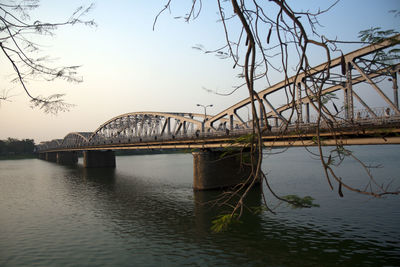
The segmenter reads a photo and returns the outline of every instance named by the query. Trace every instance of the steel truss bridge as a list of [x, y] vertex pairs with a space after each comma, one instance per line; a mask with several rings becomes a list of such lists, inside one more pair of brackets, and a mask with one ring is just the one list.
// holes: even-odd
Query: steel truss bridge
[[[389, 49], [398, 48], [400, 41], [400, 34], [378, 44], [367, 46], [315, 67], [305, 73], [299, 74], [258, 92], [257, 105], [260, 124], [264, 127], [263, 140], [265, 146], [309, 146], [316, 145], [315, 138], [317, 127], [325, 145], [341, 144], [345, 145], [358, 144], [400, 144], [400, 114], [398, 96], [398, 75], [400, 71], [399, 57], [383, 61], [379, 60]], [[84, 150], [158, 149], [201, 148], [215, 148], [241, 145], [235, 141], [237, 137], [252, 133], [251, 99], [247, 98], [214, 116], [192, 113], [164, 112], [135, 112], [123, 114], [108, 120], [92, 132], [71, 132], [63, 138], [41, 143], [37, 148], [37, 152], [75, 151]], [[318, 93], [322, 94], [321, 117], [319, 128], [316, 122], [319, 108]], [[274, 104], [272, 99], [286, 100], [284, 104]], [[266, 119], [261, 111], [262, 107], [266, 112]], [[380, 102], [379, 108], [372, 105]]]

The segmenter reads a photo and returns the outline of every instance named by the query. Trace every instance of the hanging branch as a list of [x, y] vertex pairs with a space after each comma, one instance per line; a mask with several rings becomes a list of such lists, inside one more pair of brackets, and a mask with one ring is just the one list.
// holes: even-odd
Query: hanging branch
[[[70, 66], [54, 67], [50, 65], [51, 59], [45, 56], [34, 58], [32, 54], [38, 54], [41, 50], [40, 46], [33, 41], [32, 35], [41, 36], [54, 36], [55, 31], [58, 27], [71, 26], [78, 24], [90, 26], [97, 26], [93, 20], [83, 20], [84, 16], [93, 8], [93, 4], [86, 8], [82, 6], [78, 7], [73, 13], [70, 18], [63, 22], [42, 22], [38, 20], [31, 22], [29, 12], [39, 7], [39, 0], [28, 0], [20, 3], [16, 1], [9, 1], [9, 3], [0, 3], [0, 43], [1, 51], [11, 65], [17, 77], [13, 81], [19, 82], [26, 94], [31, 100], [31, 107], [37, 107], [47, 113], [58, 114], [56, 113], [67, 111], [75, 105], [66, 103], [63, 98], [64, 94], [55, 94], [48, 96], [33, 96], [30, 89], [27, 84], [28, 79], [36, 80], [41, 79], [48, 81], [53, 81], [57, 79], [62, 79], [71, 82], [82, 82], [82, 78], [77, 76], [77, 69], [81, 66]], [[8, 100], [10, 96], [5, 95], [1, 100]]]
[[[366, 165], [353, 154], [347, 154], [343, 152], [343, 147], [339, 137], [338, 120], [340, 111], [332, 100], [334, 96], [325, 95], [323, 91], [325, 86], [333, 82], [336, 74], [331, 74], [331, 52], [338, 51], [337, 44], [347, 41], [329, 39], [318, 33], [319, 24], [318, 16], [330, 11], [339, 1], [336, 1], [326, 9], [315, 12], [293, 10], [286, 0], [259, 1], [255, 0], [248, 1], [240, 0], [221, 1], [217, 0], [219, 19], [224, 31], [225, 45], [220, 48], [212, 50], [207, 50], [200, 46], [196, 47], [207, 53], [222, 54], [224, 59], [231, 58], [234, 68], [238, 68], [244, 81], [233, 89], [228, 95], [246, 86], [247, 88], [252, 116], [252, 132], [249, 136], [247, 145], [239, 144], [232, 144], [243, 147], [237, 153], [242, 156], [245, 151], [250, 151], [250, 159], [251, 173], [244, 181], [220, 196], [216, 202], [220, 205], [229, 205], [232, 209], [231, 213], [223, 215], [213, 221], [215, 229], [225, 229], [227, 225], [241, 216], [244, 209], [244, 201], [250, 189], [261, 179], [265, 182], [268, 190], [276, 199], [298, 207], [314, 207], [311, 197], [300, 198], [292, 195], [284, 197], [275, 192], [261, 168], [263, 152], [263, 134], [269, 130], [268, 119], [264, 103], [255, 90], [255, 81], [262, 79], [269, 85], [271, 70], [278, 71], [283, 75], [285, 97], [290, 114], [279, 130], [282, 136], [287, 134], [289, 125], [293, 119], [301, 116], [296, 97], [297, 86], [302, 86], [308, 103], [317, 111], [317, 117], [314, 138], [319, 153], [309, 152], [319, 157], [329, 187], [333, 190], [337, 186], [339, 195], [343, 196], [343, 189], [374, 197], [378, 197], [389, 194], [400, 194], [399, 190], [390, 191], [388, 187], [380, 186], [373, 177]], [[345, 179], [336, 175], [332, 168], [335, 157], [342, 158], [338, 164], [343, 161], [343, 157], [351, 157], [362, 166], [366, 173], [366, 178], [370, 189], [360, 189], [347, 184]], [[391, 34], [396, 32], [383, 32], [377, 27], [363, 33], [362, 43], [375, 43], [383, 40], [380, 36]], [[322, 124], [332, 137], [335, 143], [333, 151], [339, 155], [333, 156], [331, 151], [327, 157], [323, 151]], [[316, 72], [309, 60], [311, 48], [323, 49], [321, 55], [326, 63]], [[170, 8], [170, 0], [156, 17], [155, 22], [161, 13]], [[296, 130], [299, 134], [299, 140], [303, 140], [300, 127], [296, 122]], [[267, 210], [274, 212], [269, 206], [263, 194], [263, 200]], [[331, 112], [326, 105], [331, 102], [336, 112]], [[192, 6], [201, 5], [202, 0], [193, 0]], [[192, 8], [186, 21], [196, 18], [192, 12]], [[242, 27], [238, 29], [231, 25], [233, 21]], [[256, 103], [260, 104], [260, 114], [257, 114]], [[264, 118], [264, 125], [260, 125], [260, 117]], [[229, 202], [235, 197], [236, 201], [233, 205]], [[376, 33], [379, 37], [370, 36], [371, 33]], [[294, 73], [294, 82], [289, 80]], [[371, 189], [372, 185], [376, 186], [376, 190]], [[280, 57], [279, 63], [276, 58]]]

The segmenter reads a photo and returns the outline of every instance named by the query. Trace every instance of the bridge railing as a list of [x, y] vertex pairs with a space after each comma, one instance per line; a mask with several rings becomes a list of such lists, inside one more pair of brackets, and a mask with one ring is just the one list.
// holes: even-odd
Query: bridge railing
[[[142, 142], [159, 142], [161, 143], [166, 141], [195, 139], [202, 139], [219, 138], [244, 135], [252, 133], [252, 128], [237, 128], [232, 130], [226, 129], [220, 129], [216, 131], [208, 131], [204, 132], [196, 131], [189, 131], [184, 134], [172, 135], [174, 134], [159, 136], [147, 136], [130, 138], [124, 137], [118, 137], [110, 139], [98, 140], [97, 142], [89, 143], [89, 145], [116, 144], [141, 143]], [[348, 120], [338, 120], [332, 124], [325, 121], [321, 121], [320, 128], [323, 129], [331, 129], [349, 128], [357, 126], [382, 125], [396, 123], [400, 123], [400, 115], [391, 114], [390, 116], [382, 115], [384, 113], [382, 108], [382, 112], [375, 114], [380, 114], [381, 116], [374, 118], [363, 116], [354, 119], [350, 121]], [[292, 132], [299, 129], [306, 131], [314, 130], [317, 126], [316, 121], [308, 123], [295, 123], [287, 125], [287, 129], [283, 125], [277, 126], [273, 126], [267, 131], [264, 133], [276, 135], [286, 132]]]
[[[208, 131], [202, 132], [198, 130], [194, 131], [188, 131], [184, 133], [149, 136], [150, 135], [136, 137], [116, 136], [109, 138], [99, 138], [86, 142], [82, 140], [74, 144], [68, 143], [63, 143], [62, 140], [55, 140], [48, 142], [41, 143], [37, 148], [38, 152], [61, 149], [72, 149], [87, 148], [105, 145], [122, 145], [126, 144], [155, 143], [162, 143], [181, 140], [184, 140], [196, 142], [196, 140], [218, 138], [227, 138], [231, 139], [237, 136], [241, 136], [252, 133], [252, 128], [237, 127], [231, 130], [222, 128], [215, 131]], [[350, 120], [343, 119], [339, 115], [336, 121], [321, 120], [320, 129], [324, 130], [333, 129], [354, 129], [358, 127], [380, 126], [400, 124], [400, 115], [399, 115], [387, 108], [375, 108], [372, 110], [356, 110], [354, 119]], [[281, 124], [277, 126], [271, 125], [264, 134], [278, 136], [282, 134], [286, 134], [298, 131], [313, 133], [317, 127], [316, 118], [313, 118], [309, 123], [301, 122], [297, 122], [286, 125]], [[371, 111], [375, 113], [375, 117], [370, 116]]]

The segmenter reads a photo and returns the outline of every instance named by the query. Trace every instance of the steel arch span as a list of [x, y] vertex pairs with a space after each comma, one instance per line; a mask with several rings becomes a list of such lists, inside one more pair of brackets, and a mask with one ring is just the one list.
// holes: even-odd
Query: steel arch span
[[[400, 64], [398, 58], [383, 62], [376, 61], [375, 57], [378, 51], [383, 51], [400, 47], [400, 34], [392, 38], [385, 40], [378, 44], [370, 45], [359, 49], [312, 68], [306, 72], [302, 72], [263, 90], [257, 93], [259, 101], [255, 98], [257, 112], [262, 124], [265, 120], [261, 111], [264, 108], [270, 126], [275, 126], [279, 127], [283, 125], [311, 123], [317, 118], [316, 113], [319, 112], [318, 96], [319, 94], [324, 102], [321, 112], [323, 122], [335, 121], [350, 122], [366, 118], [379, 119], [386, 116], [400, 116], [400, 112], [398, 100], [398, 74], [400, 70]], [[213, 131], [218, 131], [221, 125], [230, 130], [241, 128], [251, 129], [249, 109], [252, 98], [248, 97], [207, 120], [205, 127]], [[368, 90], [372, 91], [375, 100], [383, 104], [378, 107], [372, 107], [367, 98], [371, 98], [371, 94]], [[284, 101], [284, 104], [275, 104], [276, 95], [281, 96], [278, 101]], [[393, 87], [393, 92], [384, 91], [383, 87]], [[247, 113], [248, 119], [244, 119]]]
[[[400, 45], [400, 34], [376, 44], [364, 47], [297, 74], [259, 92], [254, 99], [257, 114], [263, 127], [267, 122], [269, 127], [263, 128], [263, 143], [269, 146], [315, 145], [313, 138], [317, 128], [331, 141], [336, 142], [340, 136], [343, 143], [350, 144], [400, 144], [400, 115], [398, 89], [399, 85], [400, 61], [398, 57], [382, 61], [376, 60], [377, 52], [399, 49]], [[162, 112], [133, 112], [119, 115], [105, 122], [93, 132], [74, 132], [67, 134], [64, 138], [41, 143], [38, 147], [38, 151], [68, 151], [114, 149], [185, 148], [217, 148], [231, 145], [235, 137], [252, 133], [251, 99], [248, 97], [214, 116], [196, 113]]]
[[67, 134], [64, 138], [61, 145], [64, 148], [72, 148], [85, 146], [87, 145], [89, 141], [89, 137], [91, 136], [92, 132], [72, 132], [68, 134]]
[[[193, 113], [178, 113], [156, 112], [133, 112], [117, 116], [107, 121], [97, 128], [88, 139], [89, 144], [93, 145], [120, 142], [133, 142], [149, 140], [172, 139], [181, 136], [194, 135], [202, 130], [204, 115]], [[200, 118], [200, 120], [195, 118]]]
[[60, 148], [63, 141], [63, 139], [53, 139], [53, 140], [45, 142], [41, 142], [38, 146], [38, 150], [44, 150], [42, 151], [56, 149]]

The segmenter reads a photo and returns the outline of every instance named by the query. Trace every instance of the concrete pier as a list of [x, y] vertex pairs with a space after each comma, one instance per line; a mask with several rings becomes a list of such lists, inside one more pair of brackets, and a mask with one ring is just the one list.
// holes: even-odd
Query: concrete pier
[[78, 156], [77, 152], [73, 151], [63, 151], [61, 152], [57, 152], [56, 157], [56, 162], [60, 164], [67, 165], [73, 165], [77, 163], [78, 161]]
[[247, 165], [241, 164], [241, 154], [234, 155], [230, 155], [220, 158], [224, 151], [219, 151], [203, 150], [205, 151], [192, 152], [193, 158], [194, 177], [193, 175], [193, 190], [204, 190], [228, 188], [244, 182], [249, 176], [251, 172], [251, 166]]
[[48, 161], [53, 162], [57, 162], [57, 153], [55, 152], [46, 152], [45, 155], [45, 160]]
[[85, 168], [109, 167], [114, 167], [116, 166], [115, 155], [114, 151], [108, 150], [106, 151], [84, 151], [83, 153], [84, 157], [83, 160], [83, 164]]

